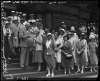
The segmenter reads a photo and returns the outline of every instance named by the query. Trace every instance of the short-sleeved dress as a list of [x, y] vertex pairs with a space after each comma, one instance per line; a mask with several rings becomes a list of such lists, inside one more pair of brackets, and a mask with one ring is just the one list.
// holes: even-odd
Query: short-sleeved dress
[[[70, 59], [66, 58], [66, 55], [62, 52], [61, 56], [62, 54], [62, 67], [73, 67], [74, 65], [74, 61], [73, 57]], [[63, 48], [62, 46], [63, 49], [62, 50], [66, 53], [68, 53], [72, 55], [72, 51], [70, 50], [72, 50], [72, 46], [70, 42], [71, 41], [68, 41], [63, 43]]]
[[94, 66], [98, 65], [98, 59], [96, 53], [96, 48], [97, 44], [94, 42], [89, 42], [88, 45], [89, 50], [88, 48], [89, 52], [89, 58], [90, 62], [89, 60], [90, 64], [90, 65]]
[[79, 41], [81, 40], [79, 40], [76, 44], [75, 54], [76, 56], [76, 64], [80, 66], [86, 66], [87, 65], [87, 61], [86, 57], [85, 50], [81, 53], [83, 54], [78, 54], [77, 49], [80, 50], [82, 50], [82, 48], [85, 48], [84, 41], [84, 40]]
[[[55, 51], [56, 55], [56, 61], [59, 63], [61, 63], [61, 49], [59, 49], [56, 53]], [[63, 41], [62, 40], [58, 38], [58, 39], [54, 41], [56, 47], [58, 48], [59, 46], [63, 46], [63, 42], [62, 44]]]

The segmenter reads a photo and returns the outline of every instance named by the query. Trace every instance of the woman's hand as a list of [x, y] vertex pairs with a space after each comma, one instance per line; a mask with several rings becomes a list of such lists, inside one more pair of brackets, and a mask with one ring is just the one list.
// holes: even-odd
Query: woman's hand
[[77, 48], [77, 53], [80, 54], [80, 50], [79, 52]]
[[17, 40], [17, 37], [15, 37], [15, 40]]

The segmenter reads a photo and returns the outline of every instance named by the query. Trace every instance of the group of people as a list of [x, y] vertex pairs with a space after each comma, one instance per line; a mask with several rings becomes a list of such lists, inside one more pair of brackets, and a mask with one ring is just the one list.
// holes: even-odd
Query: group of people
[[[26, 16], [25, 12], [21, 17], [20, 14], [22, 14], [14, 11], [12, 11], [12, 16], [4, 17], [2, 17], [2, 26], [4, 38], [4, 44], [5, 56], [8, 62], [9, 62], [9, 54], [15, 54], [15, 55], [19, 54], [19, 50], [20, 52], [20, 67], [24, 69], [28, 67], [30, 57], [29, 59], [29, 57], [30, 51], [32, 55], [32, 63], [38, 62], [38, 70], [36, 71], [41, 71], [41, 63], [46, 62], [46, 66], [48, 71], [48, 74], [45, 76], [54, 76], [54, 71], [57, 66], [59, 71], [61, 68], [61, 66], [64, 67], [64, 74], [66, 74], [66, 70], [68, 69], [68, 73], [71, 73], [70, 69], [74, 69], [75, 64], [76, 65], [78, 70], [77, 72], [81, 72], [82, 73], [84, 72], [84, 68], [89, 64], [91, 68], [90, 71], [92, 72], [93, 70], [96, 71], [95, 66], [99, 65], [98, 64], [97, 50], [98, 48], [98, 34], [95, 33], [95, 29], [93, 27], [91, 28], [89, 36], [87, 36], [87, 28], [84, 26], [83, 25], [78, 28], [76, 32], [76, 28], [74, 26], [70, 26], [68, 30], [67, 27], [65, 23], [63, 22], [62, 22], [60, 27], [56, 29], [53, 29], [51, 30], [47, 28], [43, 29], [42, 19], [34, 19], [34, 14], [31, 14], [29, 20], [26, 20]], [[43, 60], [43, 56], [44, 58], [46, 60]], [[58, 67], [57, 65], [58, 63]]]

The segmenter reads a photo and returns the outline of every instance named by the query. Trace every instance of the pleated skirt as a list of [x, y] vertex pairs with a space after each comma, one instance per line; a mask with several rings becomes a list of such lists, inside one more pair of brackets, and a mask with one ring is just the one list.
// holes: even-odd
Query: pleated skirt
[[47, 66], [51, 69], [51, 68], [54, 69], [56, 68], [56, 61], [54, 55], [45, 55], [45, 57], [44, 55]]
[[34, 51], [33, 56], [33, 58], [32, 63], [36, 63], [35, 62], [39, 63], [43, 63], [43, 57], [42, 56], [43, 52], [40, 50], [36, 51]]

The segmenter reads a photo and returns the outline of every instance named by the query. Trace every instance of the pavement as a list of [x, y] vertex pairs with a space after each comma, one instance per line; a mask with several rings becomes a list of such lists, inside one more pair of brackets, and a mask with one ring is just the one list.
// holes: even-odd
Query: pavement
[[67, 75], [63, 74], [63, 73], [62, 69], [61, 71], [56, 70], [55, 72], [55, 76], [51, 77], [53, 76], [46, 77], [47, 71], [37, 72], [32, 72], [22, 73], [8, 74], [7, 74], [3, 76], [7, 79], [24, 79], [22, 78], [26, 79], [30, 79], [30, 78], [32, 79], [36, 78], [34, 79], [39, 78], [43, 79], [46, 78], [44, 79], [53, 78], [51, 79], [56, 78], [54, 79], [61, 78], [67, 78], [65, 79], [71, 78], [69, 79], [78, 78], [85, 78], [83, 79], [89, 78], [93, 78], [97, 79], [98, 77], [98, 72], [84, 72], [83, 74], [79, 73], [65, 74]]

